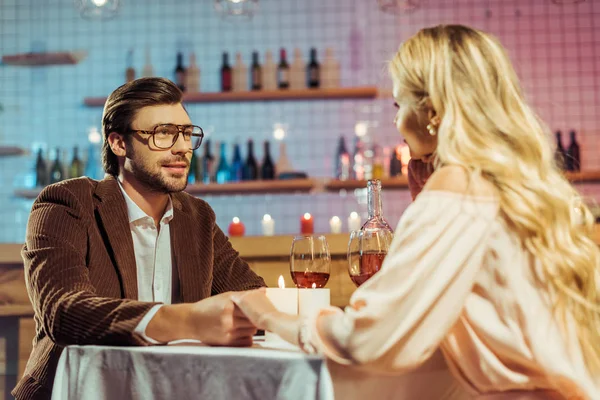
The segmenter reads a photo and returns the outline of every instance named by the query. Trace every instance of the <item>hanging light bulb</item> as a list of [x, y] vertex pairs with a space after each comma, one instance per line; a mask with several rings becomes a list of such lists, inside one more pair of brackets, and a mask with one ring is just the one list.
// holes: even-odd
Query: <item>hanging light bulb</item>
[[377, 0], [380, 10], [387, 13], [394, 14], [405, 14], [410, 13], [414, 11], [420, 7], [421, 0]]
[[258, 8], [258, 0], [215, 0], [214, 6], [216, 11], [224, 17], [246, 17], [250, 18], [257, 12]]
[[83, 18], [88, 19], [109, 19], [115, 16], [118, 12], [120, 0], [74, 0], [75, 5]]

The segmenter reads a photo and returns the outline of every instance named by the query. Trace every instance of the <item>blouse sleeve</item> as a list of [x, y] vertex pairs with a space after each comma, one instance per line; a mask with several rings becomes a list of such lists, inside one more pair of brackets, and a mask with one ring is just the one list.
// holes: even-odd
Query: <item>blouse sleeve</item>
[[[475, 200], [452, 192], [424, 192], [404, 213], [395, 232], [395, 236], [381, 270], [353, 293], [345, 312], [331, 308], [322, 310], [310, 321], [312, 342], [324, 354], [338, 363], [347, 364], [360, 364], [376, 370], [388, 371], [409, 370], [415, 368], [429, 358], [461, 314], [464, 303], [472, 288], [477, 274], [481, 267], [492, 225], [497, 214], [498, 204], [495, 200]], [[319, 324], [319, 319], [326, 314], [332, 314], [328, 323]]]

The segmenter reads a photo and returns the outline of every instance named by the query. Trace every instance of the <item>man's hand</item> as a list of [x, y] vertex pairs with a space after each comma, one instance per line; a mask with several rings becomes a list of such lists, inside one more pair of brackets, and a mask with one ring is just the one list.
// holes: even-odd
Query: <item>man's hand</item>
[[234, 292], [227, 292], [204, 299], [195, 303], [168, 305], [161, 307], [146, 328], [146, 335], [151, 338], [163, 343], [181, 339], [195, 339], [210, 345], [233, 346], [252, 346], [252, 338], [256, 333], [257, 329], [232, 301]]

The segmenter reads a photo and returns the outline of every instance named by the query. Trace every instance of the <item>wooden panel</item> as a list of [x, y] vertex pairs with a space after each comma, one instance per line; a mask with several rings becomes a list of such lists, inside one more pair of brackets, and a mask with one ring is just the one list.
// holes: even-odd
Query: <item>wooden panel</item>
[[[290, 235], [281, 235], [279, 236], [269, 236], [230, 237], [230, 240], [234, 248], [239, 252], [241, 257], [247, 260], [278, 258], [289, 258], [292, 243], [294, 236]], [[342, 256], [346, 257], [349, 234], [326, 234], [325, 236], [329, 246], [332, 257]]]
[[[269, 101], [310, 100], [343, 99], [370, 98], [376, 98], [378, 91], [377, 87], [367, 86], [365, 87], [335, 88], [331, 88], [291, 90], [257, 91], [233, 92], [216, 92], [184, 93], [184, 103], [208, 103], [231, 102]], [[103, 107], [106, 101], [107, 97], [89, 97], [84, 99], [84, 104], [89, 107]]]
[[34, 53], [26, 53], [2, 56], [2, 63], [6, 65], [17, 66], [37, 66], [60, 65], [68, 65], [77, 64], [86, 57], [87, 53], [84, 51], [75, 51], [73, 52], [56, 52]]
[[27, 154], [27, 153], [26, 149], [14, 146], [0, 146], [0, 157], [14, 156], [18, 156], [22, 155]]

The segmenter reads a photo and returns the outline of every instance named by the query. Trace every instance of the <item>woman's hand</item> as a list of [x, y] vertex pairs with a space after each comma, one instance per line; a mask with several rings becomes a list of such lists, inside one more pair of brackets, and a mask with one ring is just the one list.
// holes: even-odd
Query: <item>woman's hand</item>
[[267, 330], [267, 325], [268, 319], [278, 313], [278, 311], [266, 295], [266, 287], [254, 290], [235, 293], [232, 298], [234, 303], [250, 321], [252, 323], [259, 329]]
[[428, 179], [433, 172], [433, 167], [432, 163], [428, 162], [427, 163], [417, 159], [410, 159], [408, 166], [408, 184], [413, 202], [417, 196], [421, 191], [425, 185]]

